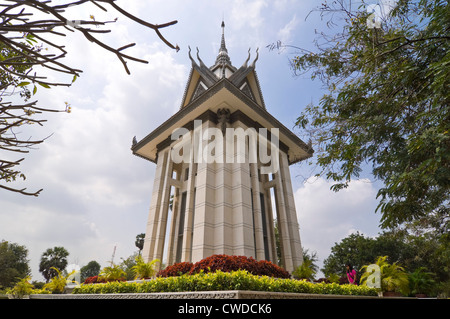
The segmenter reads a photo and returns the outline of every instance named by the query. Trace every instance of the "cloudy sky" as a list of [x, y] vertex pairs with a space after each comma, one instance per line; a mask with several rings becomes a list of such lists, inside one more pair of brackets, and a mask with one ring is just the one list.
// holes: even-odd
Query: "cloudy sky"
[[[41, 106], [63, 109], [66, 101], [71, 104], [72, 113], [44, 114], [48, 121], [44, 127], [26, 129], [21, 133], [23, 137], [49, 138], [35, 150], [27, 154], [21, 168], [27, 177], [25, 186], [31, 191], [45, 188], [39, 197], [29, 197], [0, 190], [0, 239], [27, 246], [34, 280], [44, 280], [37, 268], [41, 255], [48, 248], [63, 246], [70, 252], [68, 261], [82, 266], [94, 259], [106, 267], [116, 245], [115, 263], [137, 251], [134, 243], [136, 235], [145, 231], [155, 168], [154, 164], [132, 155], [130, 148], [133, 136], [140, 140], [178, 110], [187, 80], [191, 64], [187, 54], [188, 46], [199, 48], [202, 59], [208, 65], [214, 64], [220, 44], [221, 22], [224, 17], [227, 49], [233, 64], [238, 67], [246, 60], [248, 48], [252, 48], [253, 55], [258, 46], [260, 55], [256, 67], [267, 109], [287, 127], [292, 129], [296, 118], [307, 104], [318, 100], [323, 92], [319, 82], [313, 82], [306, 76], [294, 77], [287, 63], [293, 52], [286, 50], [280, 53], [268, 50], [266, 46], [277, 41], [311, 49], [316, 30], [326, 30], [325, 23], [314, 14], [304, 19], [319, 2], [287, 0], [231, 0], [161, 1], [123, 0], [118, 2], [130, 12], [149, 22], [160, 24], [177, 19], [179, 23], [162, 31], [170, 42], [178, 44], [181, 49], [178, 53], [164, 45], [153, 31], [131, 22], [111, 9], [106, 15], [92, 6], [71, 12], [71, 19], [88, 19], [91, 14], [98, 20], [119, 18], [118, 22], [107, 26], [113, 31], [102, 39], [115, 48], [136, 41], [136, 46], [128, 50], [129, 54], [148, 60], [148, 64], [129, 62], [131, 75], [127, 75], [117, 57], [74, 34], [57, 40], [66, 46], [69, 54], [64, 62], [84, 71], [71, 88], [40, 89], [36, 96]], [[353, 232], [358, 231], [368, 236], [374, 236], [378, 233], [379, 215], [375, 214], [377, 185], [368, 178], [350, 183], [350, 187], [338, 193], [329, 190], [330, 184], [323, 179], [309, 178], [311, 171], [307, 165], [293, 165], [291, 169], [302, 243], [305, 248], [318, 253], [320, 267], [334, 244]]]

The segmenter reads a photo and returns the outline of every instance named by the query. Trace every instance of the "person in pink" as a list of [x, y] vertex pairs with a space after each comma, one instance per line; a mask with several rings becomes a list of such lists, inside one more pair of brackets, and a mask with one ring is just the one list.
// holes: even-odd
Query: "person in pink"
[[357, 285], [357, 276], [356, 272], [353, 268], [351, 264], [347, 264], [346, 267], [346, 272], [348, 280], [350, 284]]

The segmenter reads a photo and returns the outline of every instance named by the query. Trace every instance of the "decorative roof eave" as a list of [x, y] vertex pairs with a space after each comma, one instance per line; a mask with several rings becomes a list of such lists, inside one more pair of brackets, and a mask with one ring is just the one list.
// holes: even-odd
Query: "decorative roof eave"
[[256, 70], [252, 70], [254, 71], [253, 74], [255, 78], [256, 85], [259, 96], [261, 100], [261, 105], [266, 111], [266, 108], [264, 100], [261, 89], [259, 80], [257, 74]]
[[189, 45], [188, 57], [191, 61], [192, 65], [184, 92], [180, 108], [184, 107], [191, 102], [193, 91], [198, 82], [199, 79], [209, 88], [219, 81], [219, 79], [213, 71], [213, 68], [208, 68], [201, 59], [199, 55], [199, 50], [197, 47], [197, 59], [199, 60], [199, 64], [195, 61], [191, 54], [191, 49]]
[[[289, 165], [305, 159], [311, 157], [314, 151], [311, 147], [304, 142], [296, 135], [283, 125], [278, 120], [248, 97], [228, 80], [225, 78], [220, 80], [203, 94], [193, 101], [181, 109], [144, 138], [138, 142], [133, 143], [131, 150], [136, 155], [147, 159], [156, 163], [157, 154], [156, 145], [160, 142], [156, 141], [167, 138], [172, 132], [174, 125], [183, 126], [189, 113], [192, 112], [202, 105], [210, 98], [218, 93], [223, 89], [225, 89], [234, 95], [252, 110], [258, 114], [273, 127], [279, 128], [280, 133], [280, 137], [287, 141], [285, 144], [301, 149], [303, 155], [293, 157], [289, 156]], [[155, 144], [151, 156], [138, 152], [142, 149], [149, 143]]]
[[200, 75], [205, 81], [206, 82], [205, 84], [209, 87], [211, 86], [219, 80], [219, 78], [204, 64], [199, 55], [199, 50], [197, 47], [197, 58], [199, 61], [200, 65], [197, 64], [192, 57], [190, 53], [191, 51], [190, 46], [189, 49], [189, 58], [190, 58], [192, 62], [192, 66]]

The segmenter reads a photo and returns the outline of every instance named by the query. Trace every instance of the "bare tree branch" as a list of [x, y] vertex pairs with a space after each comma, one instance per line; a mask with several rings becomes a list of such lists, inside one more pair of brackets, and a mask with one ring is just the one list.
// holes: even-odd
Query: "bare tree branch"
[[[131, 74], [126, 62], [131, 61], [142, 63], [149, 63], [147, 61], [124, 53], [136, 43], [125, 44], [116, 49], [96, 37], [97, 35], [111, 33], [111, 30], [103, 28], [108, 24], [116, 22], [117, 18], [108, 21], [86, 20], [69, 18], [68, 14], [69, 8], [92, 4], [101, 10], [107, 12], [108, 7], [113, 9], [128, 19], [154, 31], [160, 40], [169, 47], [178, 51], [179, 47], [169, 42], [161, 33], [161, 29], [177, 24], [176, 20], [162, 24], [153, 24], [143, 20], [128, 12], [117, 4], [116, 0], [81, 0], [77, 1], [63, 0], [54, 1], [50, 0], [0, 0], [0, 150], [15, 153], [27, 153], [35, 146], [41, 143], [46, 139], [20, 139], [16, 130], [20, 126], [36, 124], [42, 126], [46, 119], [37, 119], [35, 115], [47, 112], [70, 112], [70, 105], [66, 103], [66, 107], [62, 109], [51, 109], [36, 106], [37, 101], [27, 102], [36, 92], [38, 87], [50, 88], [56, 86], [63, 86], [70, 87], [82, 70], [67, 65], [63, 61], [67, 54], [66, 47], [54, 39], [66, 37], [70, 33], [80, 32], [87, 40], [116, 55], [127, 73]], [[24, 159], [13, 161], [0, 158], [0, 182], [13, 182], [19, 177], [25, 179], [25, 175], [17, 168]], [[48, 80], [48, 76], [43, 70], [71, 76], [71, 81], [61, 82]], [[38, 196], [42, 189], [36, 192], [27, 192], [26, 188], [18, 189], [0, 184], [0, 188], [26, 195]], [[17, 104], [17, 96], [23, 99], [25, 103]], [[33, 67], [38, 67], [38, 74]]]

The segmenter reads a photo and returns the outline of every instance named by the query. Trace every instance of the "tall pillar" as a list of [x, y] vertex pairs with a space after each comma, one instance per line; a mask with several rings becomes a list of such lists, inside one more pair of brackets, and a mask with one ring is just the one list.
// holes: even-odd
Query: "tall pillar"
[[[214, 195], [215, 201], [211, 210], [214, 215], [215, 226], [214, 229], [214, 237], [210, 239], [213, 242], [214, 248], [216, 254], [222, 254], [233, 255], [233, 246], [232, 242], [233, 234], [233, 223], [232, 219], [233, 205], [233, 185], [231, 181], [232, 175], [232, 169], [227, 161], [228, 154], [225, 152], [226, 144], [223, 137], [222, 122], [215, 125], [216, 132], [220, 132], [219, 141], [221, 137], [222, 139], [221, 143], [216, 144], [215, 154], [217, 162], [208, 164], [213, 168], [215, 173], [214, 186]], [[227, 122], [223, 122], [224, 128], [226, 128]]]
[[261, 199], [260, 192], [261, 194], [259, 176], [258, 172], [257, 163], [250, 163], [251, 181], [252, 192], [253, 214], [254, 231], [255, 253], [255, 258], [258, 260], [262, 260], [266, 258], [264, 243], [263, 221], [265, 222], [262, 215]]
[[275, 188], [275, 198], [277, 213], [277, 218], [279, 235], [281, 248], [282, 262], [286, 270], [290, 272], [294, 271], [293, 266], [292, 258], [291, 239], [291, 235], [289, 223], [290, 219], [288, 215], [282, 183], [281, 181], [280, 170], [279, 170], [274, 174]]
[[286, 210], [286, 215], [288, 220], [289, 234], [293, 267], [295, 269], [303, 263], [303, 256], [299, 229], [299, 225], [296, 212], [295, 203], [292, 187], [288, 163], [287, 156], [284, 152], [280, 152], [280, 172], [282, 191], [284, 195], [285, 204]]
[[[176, 171], [177, 179], [172, 179], [172, 177], [169, 178], [169, 183], [172, 188], [173, 186], [173, 193], [170, 194], [174, 197], [169, 197], [169, 209], [171, 212], [169, 234], [166, 234], [167, 241], [165, 243], [167, 246], [167, 256], [165, 256], [167, 260], [167, 264], [173, 264], [176, 258], [178, 230], [179, 222], [179, 218], [181, 207], [180, 203], [181, 197], [180, 184], [178, 180], [180, 177], [180, 171]], [[167, 222], [169, 222], [169, 212], [167, 215]], [[170, 209], [170, 202], [172, 202], [172, 208]]]
[[168, 158], [166, 164], [164, 171], [162, 189], [161, 203], [159, 207], [161, 209], [157, 215], [157, 224], [155, 240], [155, 250], [153, 254], [153, 259], [158, 259], [161, 261], [163, 260], [164, 248], [169, 207], [171, 186], [170, 181], [172, 174], [172, 167], [173, 163], [170, 159], [170, 155], [169, 150], [164, 150], [164, 156]]
[[168, 150], [166, 149], [158, 153], [157, 167], [156, 168], [151, 202], [143, 250], [143, 259], [149, 262], [156, 258], [162, 260], [165, 232], [165, 223], [167, 219], [168, 206], [168, 202], [170, 195], [170, 189], [169, 178], [172, 166]]
[[184, 178], [187, 184], [186, 187], [186, 211], [185, 215], [183, 235], [182, 246], [182, 252], [181, 261], [187, 262], [191, 262], [192, 258], [192, 248], [193, 228], [195, 209], [195, 202], [196, 186], [195, 182], [196, 176], [196, 165], [194, 162], [193, 152], [191, 152], [190, 161], [188, 167], [188, 171]]
[[[194, 153], [194, 160], [197, 159], [196, 193], [195, 202], [195, 216], [193, 226], [192, 251], [192, 261], [198, 261], [215, 253], [214, 249], [215, 227], [214, 205], [215, 195], [215, 169], [214, 165], [206, 163], [202, 156], [203, 147], [200, 145], [200, 155], [196, 158]], [[210, 127], [212, 123], [209, 120], [201, 124], [203, 129]], [[201, 132], [194, 132], [194, 139], [202, 139], [200, 135]], [[197, 151], [195, 148], [193, 152]]]
[[273, 185], [273, 181], [269, 181], [268, 174], [261, 174], [261, 179], [263, 187], [263, 191], [262, 191], [264, 199], [264, 203], [266, 212], [266, 217], [263, 223], [265, 223], [267, 231], [267, 237], [268, 249], [269, 261], [274, 262], [272, 263], [278, 264], [278, 259], [276, 245], [276, 241], [274, 225], [274, 220], [275, 218], [273, 210], [272, 199], [270, 189]]
[[249, 163], [233, 163], [229, 164], [232, 168], [233, 172], [232, 177], [232, 197], [232, 211], [233, 234], [231, 243], [234, 248], [232, 254], [237, 255], [254, 256], [254, 238], [253, 233], [254, 229], [253, 224], [253, 219], [250, 177]]
[[230, 213], [231, 217], [229, 222], [232, 226], [232, 235], [228, 239], [229, 244], [233, 249], [233, 255], [255, 256], [254, 218], [252, 208], [252, 187], [250, 175], [250, 158], [249, 154], [250, 144], [257, 142], [253, 140], [252, 131], [247, 131], [247, 127], [239, 120], [233, 123], [230, 131], [224, 136], [228, 144], [227, 155], [230, 161], [225, 164], [230, 172], [228, 183], [230, 191], [229, 201], [231, 205]]

